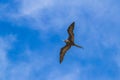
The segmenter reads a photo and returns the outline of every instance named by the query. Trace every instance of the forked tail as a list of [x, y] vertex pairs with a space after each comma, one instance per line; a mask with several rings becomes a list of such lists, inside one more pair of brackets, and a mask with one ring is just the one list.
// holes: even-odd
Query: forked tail
[[76, 44], [73, 45], [79, 48], [83, 48], [83, 47]]

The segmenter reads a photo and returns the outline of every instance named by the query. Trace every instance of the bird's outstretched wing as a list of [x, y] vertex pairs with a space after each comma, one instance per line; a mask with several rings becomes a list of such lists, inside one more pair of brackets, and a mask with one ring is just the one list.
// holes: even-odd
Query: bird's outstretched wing
[[74, 26], [75, 22], [73, 22], [68, 28], [67, 30], [69, 35], [68, 40], [72, 41], [73, 43], [74, 41], [74, 32], [73, 34]]
[[65, 46], [61, 48], [60, 55], [60, 63], [63, 61], [65, 53], [66, 53], [69, 48], [70, 50], [71, 45], [65, 45]]

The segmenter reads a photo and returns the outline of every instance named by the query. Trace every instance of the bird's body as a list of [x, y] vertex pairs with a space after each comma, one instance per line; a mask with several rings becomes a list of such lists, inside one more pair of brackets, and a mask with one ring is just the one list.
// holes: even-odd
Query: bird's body
[[75, 46], [81, 48], [82, 48], [82, 47], [74, 43], [74, 32], [73, 34], [74, 26], [75, 22], [73, 22], [68, 28], [67, 30], [69, 35], [68, 39], [63, 41], [67, 44], [62, 48], [61, 47], [60, 56], [60, 64], [63, 60], [64, 56], [68, 49], [69, 49], [73, 46]]

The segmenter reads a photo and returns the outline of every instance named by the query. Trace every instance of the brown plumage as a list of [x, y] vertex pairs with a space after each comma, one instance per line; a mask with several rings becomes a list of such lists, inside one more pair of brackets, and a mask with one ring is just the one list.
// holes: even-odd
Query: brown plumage
[[75, 22], [73, 22], [68, 28], [67, 30], [69, 35], [68, 39], [64, 41], [66, 44], [65, 46], [61, 48], [60, 55], [60, 63], [63, 61], [65, 53], [72, 47], [70, 46], [75, 46], [81, 48], [83, 47], [81, 46], [80, 46], [74, 43], [74, 33], [73, 33]]

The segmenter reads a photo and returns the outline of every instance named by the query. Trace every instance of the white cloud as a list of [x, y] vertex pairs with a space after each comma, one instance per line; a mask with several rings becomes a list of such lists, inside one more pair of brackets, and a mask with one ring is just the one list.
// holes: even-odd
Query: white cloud
[[[69, 66], [67, 67], [71, 69], [66, 69], [66, 71], [63, 71], [61, 67], [61, 69], [55, 69], [57, 68], [52, 69], [52, 70], [48, 75], [46, 78], [46, 80], [79, 80], [80, 75], [81, 77], [81, 72], [80, 67], [76, 66], [75, 67], [72, 63], [71, 66]], [[62, 68], [62, 65], [61, 66]]]
[[[7, 65], [6, 65], [8, 69], [4, 69], [6, 70], [6, 74], [2, 74], [5, 76], [3, 80], [8, 80], [6, 77], [10, 78], [8, 79], [11, 80], [17, 80], [15, 79], [20, 80], [28, 80], [35, 79], [39, 79], [39, 77], [35, 77], [38, 71], [40, 76], [40, 74], [43, 75], [39, 72], [41, 71], [45, 68], [43, 67], [49, 66], [52, 62], [51, 58], [49, 57], [47, 57], [41, 54], [42, 55], [39, 55], [40, 51], [39, 53], [36, 51], [31, 51], [30, 49], [26, 48], [22, 54], [26, 57], [24, 62], [22, 57], [20, 60], [16, 60], [19, 62], [15, 63], [11, 63], [13, 62], [9, 63], [8, 67]], [[5, 71], [2, 72], [5, 73]]]
[[16, 39], [16, 37], [12, 35], [7, 35], [9, 36], [1, 37], [0, 38], [0, 58], [1, 56], [0, 61], [0, 66], [1, 64], [0, 69], [0, 79], [3, 80], [4, 80], [6, 74], [5, 71], [7, 70], [9, 63], [8, 59], [7, 58], [8, 50], [12, 48], [12, 44]]
[[[53, 0], [44, 0], [46, 1], [40, 0], [34, 0], [36, 1], [32, 0], [21, 0], [23, 1], [19, 1], [21, 2], [20, 9], [20, 14], [22, 14], [24, 16], [25, 15], [29, 16], [36, 15], [36, 13], [38, 13], [38, 12], [43, 10], [43, 9], [51, 7], [53, 3]], [[36, 17], [37, 17], [38, 16], [36, 16]]]
[[[96, 0], [77, 0], [69, 1], [71, 0], [62, 1], [64, 0], [59, 1], [51, 0], [20, 0], [18, 4], [19, 6], [17, 7], [18, 11], [12, 12], [6, 11], [9, 9], [10, 5], [4, 6], [3, 5], [1, 9], [0, 7], [0, 11], [2, 11], [2, 15], [6, 16], [15, 24], [27, 25], [27, 27], [38, 30], [42, 30], [46, 32], [51, 30], [60, 31], [61, 34], [61, 30], [68, 26], [65, 24], [68, 24], [73, 21], [76, 21], [76, 32], [78, 35], [78, 37], [81, 36], [80, 39], [84, 44], [85, 50], [83, 51], [84, 55], [84, 57], [92, 57], [95, 55], [100, 57], [104, 60], [104, 54], [102, 54], [103, 48], [115, 47], [118, 48], [119, 46], [120, 41], [118, 33], [119, 33], [119, 29], [118, 31], [115, 31], [119, 28], [116, 28], [115, 24], [119, 24], [120, 19], [118, 15], [119, 15], [119, 9], [118, 5], [113, 4], [107, 0], [96, 1]], [[9, 64], [10, 68], [7, 75], [12, 80], [20, 79], [21, 80], [29, 80], [29, 77], [33, 74], [30, 74], [35, 72], [33, 71], [39, 71], [43, 69], [43, 67], [45, 67], [52, 63], [52, 59], [44, 56], [40, 56], [36, 54], [37, 52], [32, 51], [28, 49], [23, 52], [27, 57], [28, 61], [29, 62], [22, 62], [16, 65], [10, 65]], [[0, 41], [1, 46], [0, 47], [0, 56], [2, 56], [0, 60], [0, 65], [2, 65], [0, 72], [0, 78], [2, 79], [7, 74], [4, 74], [8, 65], [8, 60], [6, 56], [7, 52], [7, 50], [11, 48], [11, 44], [13, 40], [14, 43], [14, 36], [13, 39], [11, 35], [6, 37], [0, 39]], [[53, 80], [53, 78], [56, 80], [77, 80], [78, 78], [84, 71], [82, 71], [77, 67], [72, 68], [69, 73], [64, 73], [63, 75], [63, 72], [57, 69], [55, 72], [54, 68], [52, 72], [51, 72], [46, 80], [50, 79]], [[120, 66], [119, 59], [119, 55], [115, 60], [118, 66]], [[110, 23], [114, 24], [114, 28], [110, 27], [107, 27], [111, 24]], [[85, 71], [84, 75], [89, 71]], [[4, 16], [0, 16], [1, 19]], [[116, 50], [119, 52], [119, 49]], [[102, 25], [105, 24], [107, 25]], [[102, 44], [102, 49], [101, 47]], [[95, 52], [98, 51], [100, 52]]]
[[[9, 12], [11, 13], [7, 14], [7, 17], [11, 18], [10, 20], [12, 19], [14, 24], [26, 24], [28, 28], [29, 27], [33, 29], [42, 30], [51, 30], [51, 27], [55, 32], [56, 30], [58, 31], [62, 29], [63, 29], [64, 25], [73, 21], [77, 21], [77, 23], [81, 22], [85, 19], [86, 24], [88, 24], [87, 19], [84, 17], [88, 15], [88, 19], [91, 15], [90, 21], [88, 22], [92, 23], [92, 21], [97, 21], [101, 20], [105, 21], [109, 20], [116, 23], [119, 23], [118, 16], [120, 14], [117, 14], [119, 10], [119, 9], [118, 5], [113, 4], [112, 5], [113, 1], [103, 0], [99, 1], [93, 0], [76, 0], [72, 1], [68, 0], [67, 1], [61, 0], [62, 1], [48, 0], [29, 0], [22, 0], [20, 1], [16, 4], [20, 6], [17, 6], [17, 12]], [[10, 7], [9, 5], [8, 7]], [[83, 24], [82, 22], [81, 24]], [[85, 27], [84, 25], [83, 27]]]

